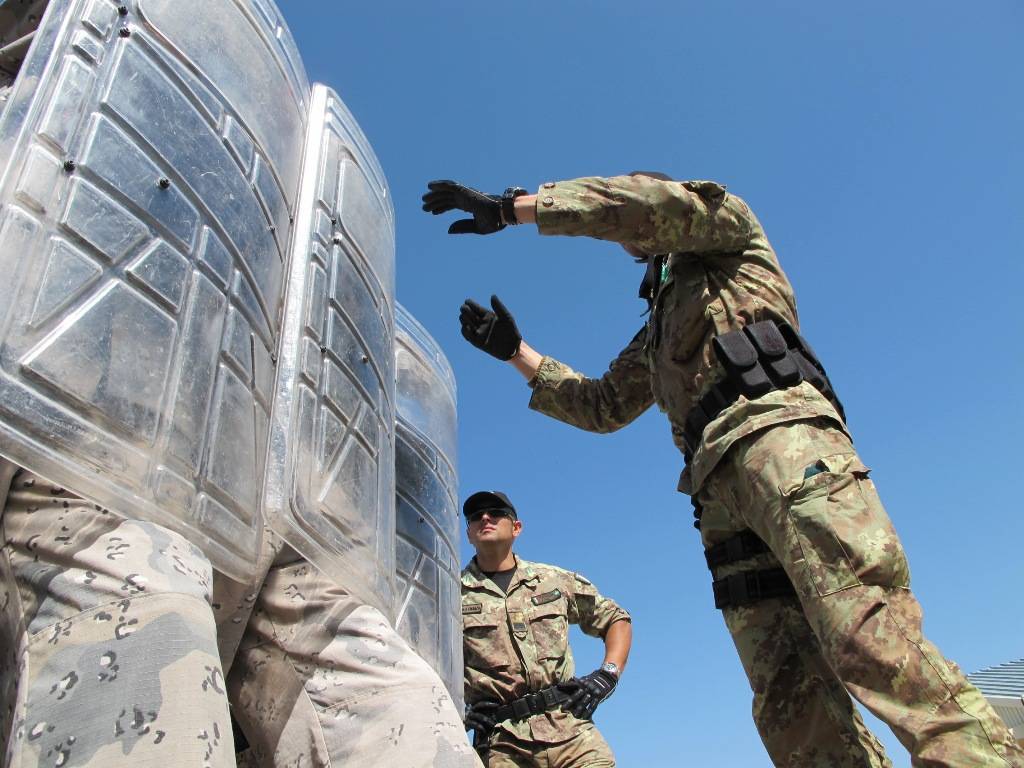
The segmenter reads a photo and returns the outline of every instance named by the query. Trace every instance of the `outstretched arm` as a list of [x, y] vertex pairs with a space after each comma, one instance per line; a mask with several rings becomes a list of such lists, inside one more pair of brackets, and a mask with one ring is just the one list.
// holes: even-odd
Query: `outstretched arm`
[[639, 417], [653, 402], [649, 370], [644, 354], [645, 332], [643, 328], [610, 365], [608, 371], [598, 379], [587, 378], [552, 358], [543, 356], [523, 341], [512, 315], [497, 296], [491, 296], [491, 311], [468, 298], [460, 308], [461, 334], [473, 345], [499, 359], [508, 362], [527, 378], [534, 391], [530, 404], [531, 408], [579, 428], [600, 433], [615, 431]]
[[592, 237], [621, 243], [644, 253], [690, 252], [703, 253], [741, 250], [762, 233], [758, 222], [743, 200], [726, 193], [724, 186], [708, 181], [672, 181], [639, 174], [604, 178], [590, 177], [544, 184], [536, 195], [520, 194], [510, 198], [511, 187], [504, 195], [488, 195], [452, 181], [436, 181], [429, 184], [430, 190], [424, 197], [424, 209], [436, 215], [454, 210], [470, 212], [474, 218], [455, 222], [448, 231], [454, 234], [472, 233], [489, 234], [513, 224], [536, 223], [541, 234]]

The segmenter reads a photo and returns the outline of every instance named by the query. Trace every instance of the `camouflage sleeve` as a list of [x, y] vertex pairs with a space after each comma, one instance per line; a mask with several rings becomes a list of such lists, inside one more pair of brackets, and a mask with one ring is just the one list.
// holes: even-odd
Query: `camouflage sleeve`
[[591, 636], [603, 638], [610, 626], [617, 621], [631, 621], [630, 615], [612, 600], [601, 595], [593, 584], [581, 575], [573, 573], [571, 586], [572, 594], [569, 604], [568, 618], [570, 623], [577, 624], [584, 633]]
[[534, 410], [579, 428], [594, 432], [603, 433], [614, 431], [630, 423], [643, 413], [653, 402], [649, 370], [644, 355], [644, 330], [642, 329], [610, 365], [608, 371], [599, 379], [588, 378], [550, 357], [543, 358], [536, 374], [530, 383], [534, 390], [528, 406]]
[[726, 193], [724, 186], [708, 181], [664, 181], [644, 176], [619, 176], [610, 178], [588, 177], [544, 184], [537, 193], [537, 223], [540, 234], [553, 235], [586, 236], [633, 245], [647, 253], [736, 251], [744, 248], [761, 228], [751, 211], [741, 199]]

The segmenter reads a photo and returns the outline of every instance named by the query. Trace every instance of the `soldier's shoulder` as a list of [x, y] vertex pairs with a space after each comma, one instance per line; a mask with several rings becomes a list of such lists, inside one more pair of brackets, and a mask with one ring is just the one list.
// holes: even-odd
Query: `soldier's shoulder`
[[754, 218], [752, 210], [743, 198], [727, 190], [726, 185], [715, 181], [705, 180], [690, 180], [680, 182], [685, 188], [701, 197], [708, 205], [713, 207], [724, 206], [734, 209], [742, 215], [752, 219]]
[[524, 565], [529, 565], [532, 569], [534, 574], [542, 579], [559, 581], [564, 582], [581, 581], [585, 584], [591, 584], [579, 574], [567, 569], [554, 565], [542, 563], [519, 561]]

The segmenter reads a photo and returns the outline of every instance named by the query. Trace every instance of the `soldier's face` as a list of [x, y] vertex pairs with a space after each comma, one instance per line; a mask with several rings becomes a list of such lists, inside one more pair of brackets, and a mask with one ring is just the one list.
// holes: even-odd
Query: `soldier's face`
[[504, 511], [492, 511], [486, 510], [470, 516], [467, 522], [467, 536], [474, 547], [510, 544], [519, 534], [523, 524], [518, 520], [513, 518]]

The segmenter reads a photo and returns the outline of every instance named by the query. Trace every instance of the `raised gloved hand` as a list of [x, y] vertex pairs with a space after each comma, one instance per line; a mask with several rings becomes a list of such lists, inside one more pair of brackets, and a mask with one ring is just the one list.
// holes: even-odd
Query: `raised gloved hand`
[[448, 230], [448, 234], [462, 234], [466, 233], [489, 234], [503, 229], [506, 225], [502, 220], [502, 195], [489, 195], [449, 180], [436, 180], [428, 183], [428, 192], [422, 196], [423, 210], [436, 215], [454, 210], [461, 210], [472, 214], [473, 219], [461, 219], [452, 223]]
[[460, 308], [461, 331], [465, 339], [475, 346], [500, 360], [507, 361], [517, 354], [522, 339], [512, 315], [495, 294], [491, 296], [492, 311], [484, 308], [471, 299], [467, 299]]
[[471, 706], [467, 711], [464, 721], [466, 730], [474, 730], [480, 739], [485, 738], [497, 726], [492, 714], [501, 705], [497, 702], [491, 701], [481, 701]]
[[562, 705], [562, 709], [581, 719], [591, 719], [598, 705], [610, 696], [618, 683], [618, 678], [613, 674], [601, 668], [583, 677], [574, 677], [564, 683], [559, 684], [559, 688], [570, 695], [570, 699]]

